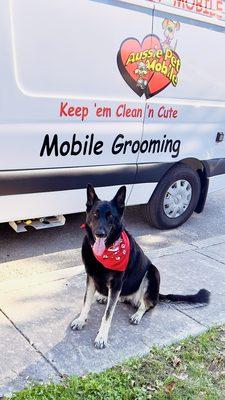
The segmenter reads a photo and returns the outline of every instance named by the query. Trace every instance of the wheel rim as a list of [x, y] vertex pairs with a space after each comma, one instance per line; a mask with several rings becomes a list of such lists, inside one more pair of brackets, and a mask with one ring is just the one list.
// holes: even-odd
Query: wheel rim
[[187, 180], [183, 179], [174, 182], [168, 189], [166, 193], [164, 198], [163, 205], [164, 212], [168, 218], [176, 218], [180, 216], [185, 212], [189, 205], [191, 201], [192, 195], [192, 189], [191, 185]]

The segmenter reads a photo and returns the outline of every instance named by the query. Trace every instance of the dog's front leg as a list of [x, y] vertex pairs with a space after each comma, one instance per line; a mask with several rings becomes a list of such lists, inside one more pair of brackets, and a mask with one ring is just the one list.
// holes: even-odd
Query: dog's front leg
[[105, 347], [107, 343], [109, 330], [116, 305], [120, 295], [121, 289], [116, 289], [111, 286], [110, 285], [108, 293], [108, 297], [106, 309], [104, 315], [102, 319], [100, 328], [97, 336], [94, 343], [96, 348], [101, 349]]
[[88, 276], [87, 275], [86, 289], [82, 308], [81, 312], [78, 318], [74, 319], [71, 324], [71, 328], [74, 330], [79, 330], [83, 328], [86, 322], [91, 306], [95, 292], [96, 291], [94, 281], [92, 277]]

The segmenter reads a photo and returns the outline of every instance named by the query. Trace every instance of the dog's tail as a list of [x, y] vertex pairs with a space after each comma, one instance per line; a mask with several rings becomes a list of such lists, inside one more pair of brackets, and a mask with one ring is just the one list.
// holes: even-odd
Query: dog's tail
[[181, 295], [169, 294], [167, 295], [159, 294], [159, 301], [163, 301], [180, 302], [197, 303], [208, 304], [210, 300], [210, 293], [209, 291], [205, 289], [200, 289], [196, 294], [190, 295]]

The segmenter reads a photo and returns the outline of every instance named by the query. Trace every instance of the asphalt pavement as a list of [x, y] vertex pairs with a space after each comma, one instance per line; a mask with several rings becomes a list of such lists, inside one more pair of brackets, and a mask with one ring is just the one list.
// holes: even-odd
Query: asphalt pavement
[[142, 217], [140, 207], [131, 207], [126, 210], [125, 225], [135, 237], [146, 253], [160, 270], [162, 282], [161, 293], [193, 293], [204, 286], [212, 292], [210, 306], [179, 304], [159, 304], [153, 311], [146, 314], [139, 326], [129, 325], [129, 317], [134, 313], [130, 305], [118, 304], [114, 317], [109, 337], [109, 346], [103, 350], [96, 350], [93, 345], [105, 307], [95, 302], [92, 307], [89, 320], [83, 331], [72, 332], [69, 327], [70, 322], [79, 312], [82, 302], [85, 283], [85, 276], [80, 254], [83, 233], [80, 227], [85, 218], [85, 214], [68, 215], [66, 226], [58, 228], [17, 234], [6, 224], [0, 226], [0, 243], [1, 247], [0, 266], [0, 396], [22, 388], [30, 382], [46, 382], [50, 380], [59, 381], [66, 375], [76, 374], [80, 375], [101, 370], [116, 364], [130, 357], [146, 354], [153, 345], [165, 345], [190, 335], [196, 335], [206, 330], [209, 326], [225, 323], [225, 190], [209, 195], [205, 210], [201, 215], [194, 214], [186, 224], [176, 230], [160, 231], [148, 226]]

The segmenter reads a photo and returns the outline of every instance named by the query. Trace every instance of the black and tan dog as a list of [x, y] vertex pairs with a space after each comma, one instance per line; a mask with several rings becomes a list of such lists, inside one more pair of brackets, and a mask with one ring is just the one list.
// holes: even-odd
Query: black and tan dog
[[201, 289], [197, 294], [191, 295], [159, 295], [160, 277], [159, 272], [146, 256], [130, 234], [124, 228], [122, 222], [122, 218], [125, 206], [126, 187], [122, 186], [111, 201], [101, 201], [97, 196], [93, 187], [88, 184], [87, 191], [87, 209], [85, 229], [86, 231], [82, 247], [82, 256], [87, 275], [87, 283], [82, 310], [79, 316], [71, 324], [71, 328], [75, 330], [82, 329], [85, 325], [96, 290], [100, 295], [99, 302], [107, 303], [106, 308], [99, 331], [95, 340], [95, 348], [104, 348], [107, 342], [109, 329], [111, 324], [112, 317], [118, 300], [124, 301], [128, 301], [138, 309], [130, 319], [131, 324], [138, 324], [146, 311], [154, 307], [158, 301], [184, 301], [192, 303], [208, 303], [210, 294], [207, 290]]

